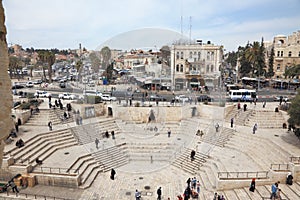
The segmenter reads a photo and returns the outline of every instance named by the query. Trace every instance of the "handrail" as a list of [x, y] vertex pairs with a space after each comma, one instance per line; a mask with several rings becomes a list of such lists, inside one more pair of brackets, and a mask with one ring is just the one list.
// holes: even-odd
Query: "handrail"
[[38, 199], [43, 198], [45, 200], [70, 200], [74, 200], [76, 199], [68, 198], [58, 197], [54, 196], [44, 195], [33, 194], [21, 193], [14, 193], [7, 191], [6, 194], [6, 196], [14, 196], [18, 198], [33, 199]]
[[275, 171], [285, 171], [289, 170], [289, 164], [271, 164], [271, 169]]
[[297, 164], [300, 164], [300, 156], [294, 156], [290, 157], [290, 162]]
[[50, 167], [35, 167], [34, 173], [52, 174], [56, 174], [71, 175], [77, 175], [79, 174], [79, 170], [66, 168]]
[[221, 179], [249, 179], [254, 178], [263, 179], [268, 178], [268, 171], [258, 171], [256, 172], [218, 172], [218, 178]]

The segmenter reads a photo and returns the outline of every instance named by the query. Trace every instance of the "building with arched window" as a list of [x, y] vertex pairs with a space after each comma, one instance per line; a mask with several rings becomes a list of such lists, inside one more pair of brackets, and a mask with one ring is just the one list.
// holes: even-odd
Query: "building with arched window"
[[271, 53], [271, 49], [274, 48], [274, 62], [273, 66], [274, 70], [274, 78], [284, 78], [284, 74], [286, 69], [292, 66], [300, 64], [300, 30], [296, 32], [295, 32], [291, 35], [287, 36], [283, 35], [278, 35], [274, 37], [272, 42], [266, 42], [265, 44], [267, 61]]
[[208, 77], [218, 79], [220, 74], [219, 70], [222, 63], [223, 57], [223, 47], [221, 46], [215, 45], [208, 41], [207, 44], [198, 43], [190, 44], [178, 44], [172, 45], [171, 50], [171, 84], [173, 90], [192, 89], [197, 89], [204, 85], [204, 77]]

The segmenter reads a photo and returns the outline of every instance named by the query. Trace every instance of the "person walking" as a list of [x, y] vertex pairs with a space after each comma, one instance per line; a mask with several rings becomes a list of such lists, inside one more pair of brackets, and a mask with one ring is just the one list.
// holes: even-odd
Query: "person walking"
[[275, 200], [276, 199], [276, 195], [278, 187], [278, 183], [277, 182], [273, 184], [272, 183], [271, 190], [271, 194], [270, 199]]
[[95, 140], [95, 144], [97, 149], [99, 148], [98, 145], [99, 145], [99, 141], [97, 137]]
[[286, 184], [291, 185], [293, 184], [293, 177], [291, 172], [288, 172], [288, 174], [286, 180]]
[[255, 178], [253, 178], [250, 185], [249, 191], [254, 192], [255, 190]]
[[217, 122], [215, 126], [216, 132], [220, 131], [219, 130], [219, 124]]
[[157, 190], [157, 200], [161, 200], [162, 191], [160, 186]]
[[14, 192], [19, 193], [18, 189], [16, 185], [12, 179], [9, 183], [9, 184], [11, 187], [13, 192], [16, 193]]
[[196, 153], [193, 149], [191, 152], [190, 158], [191, 156], [191, 161], [195, 160], [195, 155]]
[[111, 175], [110, 176], [111, 180], [114, 180], [114, 177], [116, 173], [114, 169], [112, 167], [111, 171]]
[[115, 139], [115, 132], [113, 131], [111, 131], [112, 139]]
[[234, 118], [232, 116], [231, 121], [231, 128], [233, 128]]
[[253, 127], [253, 133], [254, 135], [257, 130], [257, 123], [255, 123], [255, 125]]
[[141, 196], [141, 194], [136, 188], [135, 196], [136, 200], [140, 200]]
[[48, 123], [49, 131], [52, 131], [52, 122], [50, 120]]

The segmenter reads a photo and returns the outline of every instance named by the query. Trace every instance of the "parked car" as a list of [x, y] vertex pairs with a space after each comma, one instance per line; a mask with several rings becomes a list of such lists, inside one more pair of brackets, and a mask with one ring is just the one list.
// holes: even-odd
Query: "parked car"
[[24, 86], [19, 84], [16, 84], [12, 86], [12, 89], [19, 89], [24, 88]]
[[35, 97], [47, 97], [47, 99], [50, 95], [51, 97], [51, 93], [49, 93], [46, 91], [41, 91], [37, 90], [34, 94]]
[[44, 81], [40, 80], [34, 80], [36, 81], [33, 81], [33, 84], [37, 85], [35, 84], [40, 84]]
[[184, 95], [178, 95], [180, 96], [175, 96], [175, 101], [180, 102], [187, 102], [191, 99], [190, 98]]
[[274, 101], [280, 101], [281, 98], [281, 101], [285, 102], [283, 101], [288, 101], [291, 99], [287, 96], [275, 96], [274, 99]]
[[34, 85], [32, 81], [30, 81], [26, 83], [26, 87], [30, 88], [33, 87], [34, 87]]
[[105, 101], [115, 101], [118, 99], [115, 97], [111, 96], [107, 94], [102, 94], [101, 97], [102, 100]]
[[64, 94], [59, 94], [58, 98], [59, 96], [59, 99], [65, 99], [72, 100], [76, 98], [75, 95], [68, 93], [62, 93]]
[[274, 99], [274, 101], [280, 101], [281, 98], [282, 102], [289, 101], [290, 100], [288, 96], [275, 96]]
[[60, 82], [59, 85], [60, 88], [65, 88], [66, 86], [65, 82]]
[[198, 102], [202, 102], [206, 101], [211, 102], [212, 100], [212, 98], [207, 95], [201, 95], [197, 97]]
[[151, 100], [149, 101], [166, 101], [166, 98], [162, 97], [164, 96], [156, 95], [150, 95], [149, 99]]

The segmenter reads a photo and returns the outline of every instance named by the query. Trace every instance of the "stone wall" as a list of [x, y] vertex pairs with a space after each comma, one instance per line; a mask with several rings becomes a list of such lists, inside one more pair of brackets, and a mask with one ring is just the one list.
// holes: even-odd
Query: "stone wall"
[[[0, 93], [1, 97], [0, 106], [1, 107], [0, 112], [0, 141], [9, 134], [9, 133], [13, 126], [13, 121], [11, 117], [12, 100], [11, 89], [11, 81], [9, 77], [7, 72], [9, 63], [7, 47], [6, 36], [5, 18], [4, 13], [4, 9], [2, 4], [2, 0], [0, 0]], [[2, 159], [4, 146], [4, 142], [1, 142], [0, 147], [0, 164], [2, 164]]]
[[106, 116], [107, 114], [107, 105], [103, 103], [95, 104], [81, 104], [73, 103], [71, 104], [72, 108], [76, 111], [79, 111], [80, 115], [83, 119], [94, 117]]

